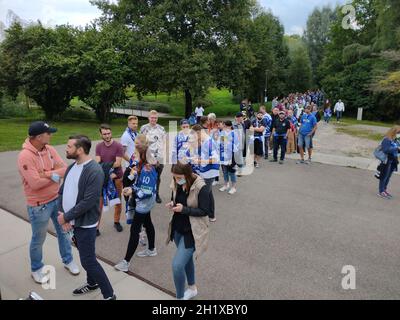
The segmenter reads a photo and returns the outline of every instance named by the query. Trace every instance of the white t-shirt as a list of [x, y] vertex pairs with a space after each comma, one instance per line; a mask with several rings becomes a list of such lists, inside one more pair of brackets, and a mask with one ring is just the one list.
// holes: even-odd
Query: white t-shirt
[[342, 113], [345, 109], [345, 107], [343, 102], [338, 102], [335, 104], [334, 111], [342, 111]]
[[[75, 163], [69, 171], [64, 183], [63, 196], [62, 204], [64, 212], [67, 212], [73, 208], [76, 204], [78, 193], [78, 188], [79, 180], [83, 170], [83, 166], [93, 160], [91, 159], [81, 164]], [[95, 224], [87, 226], [80, 226], [83, 228], [90, 228], [97, 227], [98, 221]], [[74, 226], [75, 221], [71, 219], [70, 224]]]
[[203, 116], [204, 110], [204, 108], [202, 107], [196, 107], [195, 112], [195, 113], [197, 117], [202, 116]]
[[[129, 158], [131, 158], [135, 151], [135, 141], [136, 135], [132, 136], [127, 130], [125, 130], [121, 137], [120, 142], [124, 148], [125, 146], [126, 148], [126, 149], [125, 153], [128, 154]], [[127, 167], [129, 163], [125, 161]]]

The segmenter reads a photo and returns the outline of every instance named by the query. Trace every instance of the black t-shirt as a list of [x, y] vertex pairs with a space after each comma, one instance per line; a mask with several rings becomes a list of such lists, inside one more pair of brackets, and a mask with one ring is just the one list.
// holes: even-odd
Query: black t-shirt
[[273, 122], [272, 128], [275, 128], [275, 133], [279, 135], [282, 135], [287, 133], [287, 132], [290, 128], [290, 121], [286, 118], [282, 121], [281, 122], [279, 118]]
[[[195, 246], [194, 240], [191, 228], [190, 220], [188, 215], [180, 213], [174, 213], [172, 220], [172, 231], [171, 235], [172, 239], [175, 231], [183, 235], [184, 237], [185, 248], [191, 248]], [[176, 204], [179, 203], [186, 207], [187, 207], [187, 200], [188, 194], [183, 190], [182, 186], [177, 185], [176, 195], [174, 203]]]
[[271, 132], [273, 127], [273, 126], [275, 122], [278, 118], [279, 121], [279, 115], [271, 114], [272, 121], [271, 122]]

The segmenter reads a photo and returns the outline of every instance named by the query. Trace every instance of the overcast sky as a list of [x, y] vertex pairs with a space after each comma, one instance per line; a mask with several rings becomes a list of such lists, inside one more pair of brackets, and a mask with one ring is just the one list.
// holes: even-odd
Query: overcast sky
[[[52, 25], [69, 23], [73, 25], [85, 25], [100, 15], [99, 10], [90, 4], [88, 0], [0, 0], [0, 21], [6, 22], [7, 11], [11, 8], [21, 19], [35, 21], [39, 19], [45, 24], [50, 24]], [[278, 16], [285, 28], [286, 34], [302, 34], [308, 16], [316, 6], [322, 6], [330, 4], [332, 7], [338, 3], [341, 4], [348, 2], [348, 0], [259, 0], [260, 4], [265, 8], [270, 8], [275, 16]]]

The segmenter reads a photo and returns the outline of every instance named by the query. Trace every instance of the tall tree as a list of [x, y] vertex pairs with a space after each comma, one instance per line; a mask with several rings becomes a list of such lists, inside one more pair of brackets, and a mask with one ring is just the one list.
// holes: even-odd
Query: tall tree
[[[95, 0], [91, 1], [103, 11], [102, 21], [113, 21], [126, 25], [141, 41], [142, 48], [140, 52], [144, 60], [153, 64], [150, 69], [140, 70], [133, 66], [140, 74], [149, 73], [145, 76], [146, 82], [139, 80], [133, 83], [136, 90], [145, 90], [151, 81], [150, 89], [156, 91], [163, 91], [182, 90], [185, 95], [185, 115], [189, 116], [192, 110], [193, 97], [205, 94], [208, 88], [218, 81], [220, 85], [225, 85], [226, 73], [231, 72], [223, 69], [221, 74], [215, 74], [215, 63], [221, 63], [214, 58], [223, 50], [230, 50], [237, 47], [242, 38], [242, 32], [249, 18], [252, 1], [246, 0], [236, 0], [196, 1], [188, 0], [176, 1], [172, 0], [158, 1], [141, 1], [119, 0], [116, 4], [105, 0]], [[246, 68], [245, 64], [240, 68]]]
[[289, 52], [290, 64], [288, 68], [287, 75], [287, 92], [304, 92], [311, 88], [312, 76], [312, 70], [310, 58], [307, 48], [305, 44], [302, 39], [298, 36], [292, 36], [284, 38], [288, 44]]
[[93, 26], [87, 27], [84, 32], [81, 32], [77, 41], [77, 46], [82, 54], [81, 54], [77, 68], [79, 75], [80, 83], [77, 96], [95, 111], [97, 118], [102, 122], [111, 122], [111, 108], [117, 104], [121, 103], [126, 99], [125, 90], [128, 82], [128, 78], [130, 71], [127, 60], [129, 47], [129, 30], [121, 25], [117, 25], [107, 24], [100, 30]]
[[310, 56], [312, 68], [313, 80], [314, 84], [318, 85], [321, 79], [320, 75], [318, 73], [318, 68], [323, 59], [324, 51], [324, 47], [330, 40], [330, 30], [331, 24], [335, 21], [337, 17], [335, 11], [330, 6], [326, 6], [321, 9], [316, 7], [308, 18], [305, 31], [303, 37], [308, 49]]
[[267, 88], [267, 95], [270, 97], [277, 95], [281, 95], [286, 89], [285, 85], [286, 69], [289, 63], [288, 56], [288, 49], [284, 39], [284, 29], [278, 18], [274, 16], [271, 12], [266, 12], [259, 8], [253, 13], [253, 18], [247, 27], [247, 42], [255, 58], [255, 63], [247, 79], [247, 85], [245, 95], [254, 100], [263, 102], [265, 93], [265, 88]]
[[400, 47], [400, 2], [397, 0], [374, 0], [376, 11], [377, 9], [378, 17], [376, 22], [377, 28], [377, 36], [375, 45], [378, 50], [399, 49]]
[[46, 29], [40, 24], [24, 28], [17, 23], [6, 31], [6, 38], [1, 45], [1, 53], [0, 66], [3, 75], [1, 85], [15, 97], [19, 90], [25, 91], [26, 95], [36, 101], [43, 109], [48, 119], [52, 119], [63, 112], [69, 105], [71, 99], [77, 87], [78, 77], [76, 70], [78, 55], [74, 50], [75, 46], [75, 37], [77, 30], [69, 26], [59, 26], [54, 29]]

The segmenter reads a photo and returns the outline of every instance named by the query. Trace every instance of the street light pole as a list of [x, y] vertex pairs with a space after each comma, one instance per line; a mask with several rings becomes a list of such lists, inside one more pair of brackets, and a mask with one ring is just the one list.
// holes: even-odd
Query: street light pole
[[265, 91], [264, 98], [264, 102], [267, 102], [268, 101], [267, 94], [267, 82], [268, 70], [266, 70], [265, 73]]

